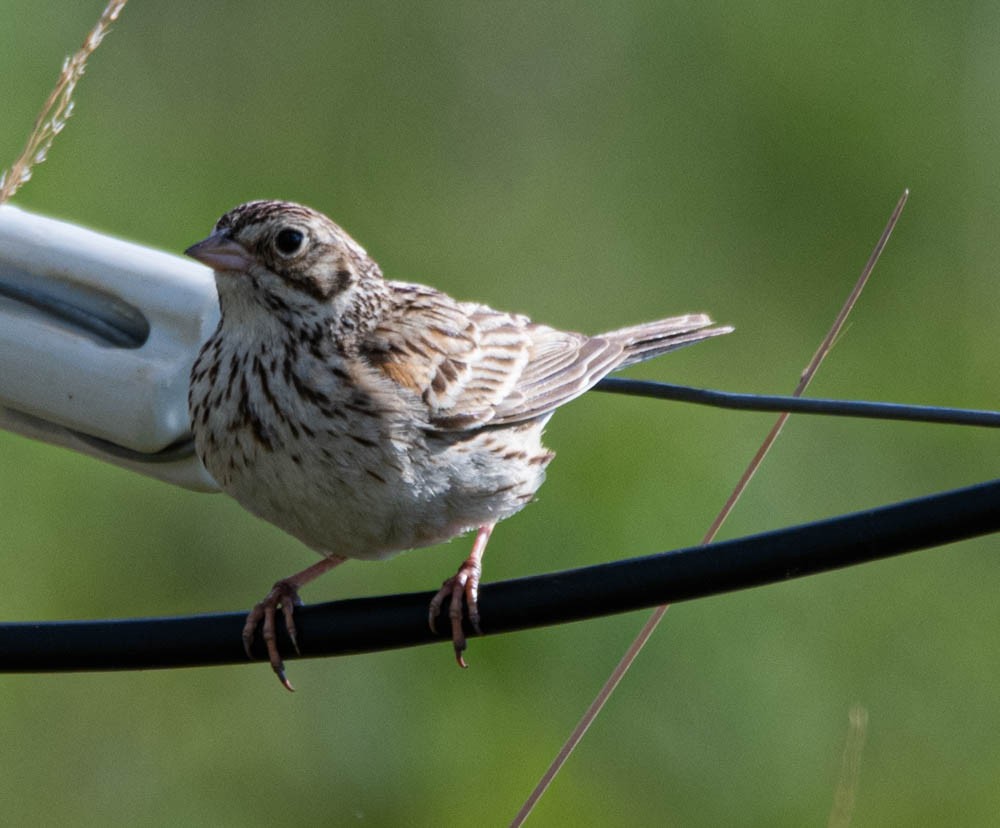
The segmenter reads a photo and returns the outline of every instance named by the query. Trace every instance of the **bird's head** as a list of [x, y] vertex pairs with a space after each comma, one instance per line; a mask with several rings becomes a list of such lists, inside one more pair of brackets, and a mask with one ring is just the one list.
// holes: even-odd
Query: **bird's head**
[[363, 297], [378, 293], [382, 282], [378, 266], [346, 232], [322, 213], [296, 203], [268, 200], [246, 202], [220, 217], [209, 237], [185, 250], [186, 254], [211, 267], [215, 272], [223, 315], [267, 312], [280, 318], [299, 316], [312, 317], [319, 313], [346, 321], [352, 308]]

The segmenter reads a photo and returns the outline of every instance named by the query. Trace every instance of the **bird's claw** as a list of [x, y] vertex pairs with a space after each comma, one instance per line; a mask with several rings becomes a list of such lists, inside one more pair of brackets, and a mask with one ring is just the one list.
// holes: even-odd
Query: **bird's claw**
[[276, 629], [276, 620], [277, 608], [281, 608], [287, 632], [297, 654], [300, 653], [294, 620], [294, 608], [301, 605], [296, 586], [284, 580], [276, 583], [262, 601], [255, 605], [247, 617], [242, 634], [243, 644], [248, 657], [253, 658], [252, 650], [257, 626], [261, 621], [261, 636], [264, 641], [271, 666], [283, 686], [290, 691], [295, 691], [284, 671], [284, 664], [278, 649]]
[[463, 657], [467, 644], [463, 628], [463, 604], [465, 605], [470, 625], [477, 634], [482, 634], [478, 604], [478, 589], [481, 576], [481, 564], [471, 557], [461, 565], [456, 574], [443, 582], [442, 586], [432, 599], [429, 606], [428, 621], [431, 631], [436, 633], [436, 619], [446, 599], [450, 597], [449, 612], [455, 656], [459, 666], [463, 668], [468, 666]]

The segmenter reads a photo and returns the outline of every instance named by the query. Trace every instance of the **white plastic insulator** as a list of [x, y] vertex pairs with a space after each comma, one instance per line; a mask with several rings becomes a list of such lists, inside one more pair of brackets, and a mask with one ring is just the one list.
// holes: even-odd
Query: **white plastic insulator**
[[215, 490], [216, 485], [190, 449], [187, 395], [190, 369], [202, 343], [216, 327], [219, 313], [212, 270], [189, 260], [6, 205], [0, 207], [0, 427], [72, 449], [195, 490]]

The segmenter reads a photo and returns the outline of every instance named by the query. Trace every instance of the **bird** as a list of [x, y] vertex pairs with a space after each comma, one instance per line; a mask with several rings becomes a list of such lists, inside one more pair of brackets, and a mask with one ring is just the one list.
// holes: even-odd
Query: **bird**
[[298, 651], [294, 614], [299, 588], [349, 559], [376, 560], [476, 531], [471, 553], [434, 596], [427, 611], [431, 630], [446, 601], [456, 662], [465, 668], [464, 611], [473, 630], [481, 633], [478, 594], [483, 555], [494, 526], [532, 502], [554, 455], [541, 444], [543, 429], [555, 409], [586, 392], [610, 372], [732, 330], [699, 313], [671, 317], [594, 336], [556, 329], [479, 303], [458, 300], [429, 286], [386, 279], [367, 251], [322, 212], [289, 201], [259, 200], [242, 204], [222, 215], [208, 237], [184, 251], [213, 270], [221, 314], [216, 330], [202, 346], [190, 373], [189, 412], [196, 453], [220, 487], [254, 515], [283, 529], [322, 556], [320, 562], [277, 582], [248, 615], [241, 635], [249, 658], [259, 625], [271, 667], [283, 685], [292, 691], [277, 644], [276, 619], [279, 610], [291, 640]]

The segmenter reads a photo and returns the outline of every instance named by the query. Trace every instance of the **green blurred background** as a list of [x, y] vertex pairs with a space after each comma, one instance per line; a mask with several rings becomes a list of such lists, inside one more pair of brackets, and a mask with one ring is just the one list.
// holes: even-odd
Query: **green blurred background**
[[[708, 310], [737, 333], [634, 369], [632, 375], [752, 392], [790, 391], [861, 268], [902, 188], [913, 195], [872, 283], [812, 390], [815, 395], [996, 408], [1000, 199], [1000, 8], [994, 3], [470, 3], [132, 2], [92, 62], [76, 96], [77, 114], [15, 204], [175, 252], [203, 237], [224, 210], [253, 197], [302, 200], [334, 216], [379, 260], [388, 276], [423, 282], [564, 327], [592, 332], [684, 311]], [[998, 539], [989, 538], [822, 576], [676, 606], [536, 812], [533, 825], [818, 825], [826, 822], [839, 776], [849, 708], [860, 702], [871, 715], [856, 808], [856, 825], [995, 824], [1000, 802]], [[395, 825], [503, 824], [511, 818], [647, 615], [642, 613], [471, 642], [469, 671], [455, 669], [448, 645], [364, 656], [291, 662], [296, 695], [283, 692], [265, 665], [122, 674], [0, 676], [0, 809], [11, 824], [249, 825], [265, 823]], [[0, 435], [4, 619], [44, 620], [190, 613], [247, 608], [276, 580], [315, 561], [313, 554], [220, 496], [196, 495], [5, 433]], [[494, 533], [485, 580], [505, 579], [696, 543], [770, 424], [771, 417], [591, 394], [558, 413], [547, 434], [559, 454], [537, 503]], [[998, 435], [954, 427], [794, 418], [722, 534], [731, 538], [995, 477]], [[102, 3], [0, 1], [0, 167], [14, 161], [59, 67], [99, 15]], [[455, 569], [468, 539], [378, 564], [352, 563], [305, 590], [306, 601], [429, 589]]]

